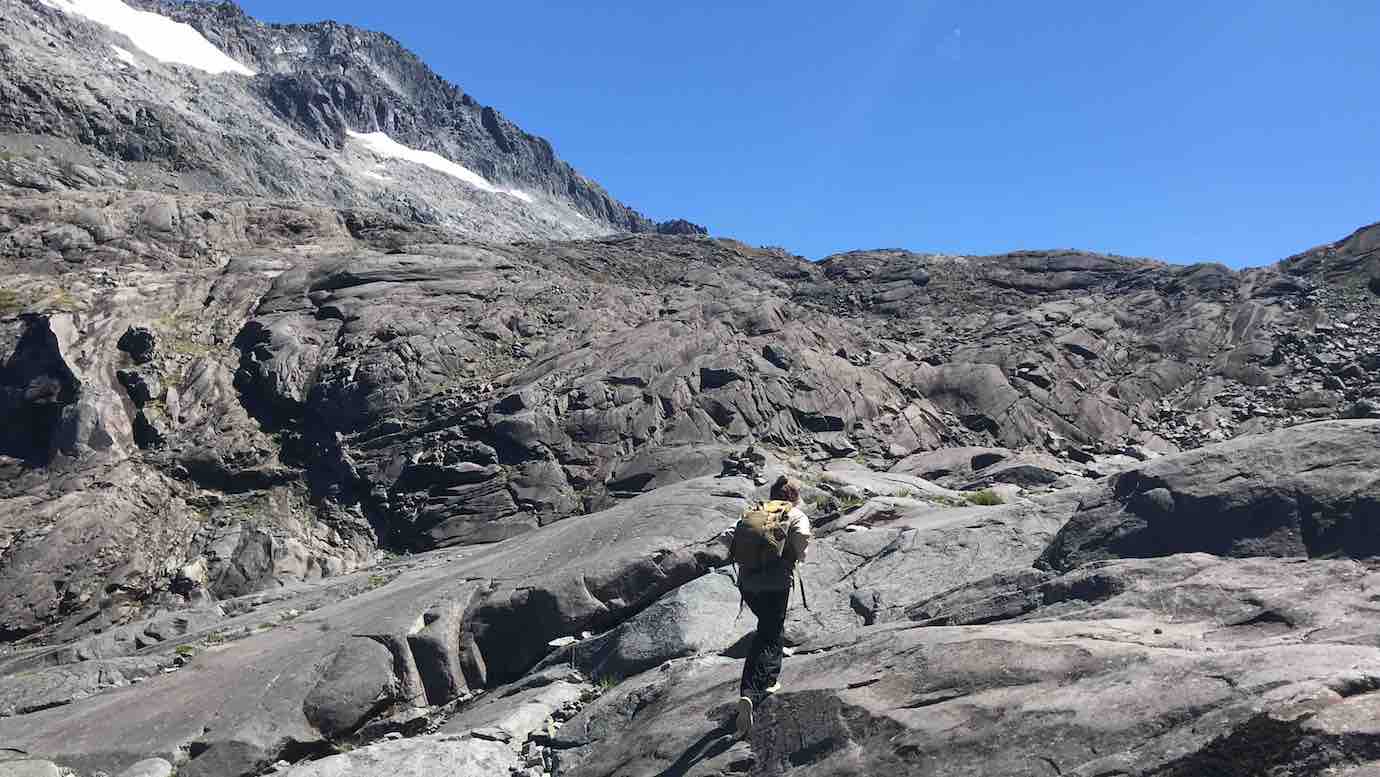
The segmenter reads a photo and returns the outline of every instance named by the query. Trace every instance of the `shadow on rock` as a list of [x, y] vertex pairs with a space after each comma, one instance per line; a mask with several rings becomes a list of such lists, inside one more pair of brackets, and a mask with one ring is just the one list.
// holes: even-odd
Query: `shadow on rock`
[[656, 777], [685, 777], [695, 765], [714, 758], [727, 752], [738, 741], [734, 733], [731, 717], [725, 717], [716, 727], [691, 744], [677, 760], [666, 769], [656, 775]]

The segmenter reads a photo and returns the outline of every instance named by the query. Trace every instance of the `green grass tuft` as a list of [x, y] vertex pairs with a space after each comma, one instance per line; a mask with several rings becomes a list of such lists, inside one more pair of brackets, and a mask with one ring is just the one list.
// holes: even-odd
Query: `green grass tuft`
[[9, 289], [0, 288], [0, 316], [7, 316], [17, 314], [21, 312], [28, 306], [29, 302], [25, 296], [16, 291]]
[[837, 501], [841, 512], [846, 513], [856, 509], [865, 504], [867, 500], [861, 497], [850, 495], [837, 496]]
[[59, 287], [50, 295], [49, 302], [53, 309], [65, 312], [74, 312], [82, 309], [83, 305], [77, 300], [67, 288], [63, 287]]
[[969, 503], [978, 506], [994, 506], [1004, 504], [1004, 500], [996, 493], [990, 489], [985, 489], [970, 494], [966, 497]]

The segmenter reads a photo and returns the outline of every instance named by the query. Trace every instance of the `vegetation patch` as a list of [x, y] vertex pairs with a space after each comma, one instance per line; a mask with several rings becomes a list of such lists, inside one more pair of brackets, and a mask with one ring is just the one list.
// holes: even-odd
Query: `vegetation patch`
[[992, 506], [1001, 505], [1005, 503], [1001, 496], [990, 489], [985, 489], [966, 495], [967, 501], [971, 504], [979, 506]]
[[15, 315], [21, 312], [28, 307], [29, 301], [27, 297], [19, 292], [11, 289], [0, 288], [0, 315], [7, 316]]
[[853, 495], [843, 495], [837, 497], [837, 502], [841, 512], [849, 512], [858, 508], [865, 504], [867, 500], [861, 497]]
[[66, 289], [59, 289], [51, 299], [51, 304], [54, 309], [66, 312], [75, 312], [83, 309], [84, 305], [80, 302]]

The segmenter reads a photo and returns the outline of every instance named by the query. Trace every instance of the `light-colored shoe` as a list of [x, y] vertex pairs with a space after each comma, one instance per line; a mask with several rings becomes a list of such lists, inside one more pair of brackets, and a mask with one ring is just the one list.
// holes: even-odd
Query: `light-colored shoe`
[[750, 734], [753, 723], [753, 705], [751, 699], [744, 696], [738, 699], [736, 725], [737, 733], [740, 738], [745, 738]]
[[769, 695], [774, 694], [781, 690], [781, 684], [779, 680], [764, 690], [764, 693]]

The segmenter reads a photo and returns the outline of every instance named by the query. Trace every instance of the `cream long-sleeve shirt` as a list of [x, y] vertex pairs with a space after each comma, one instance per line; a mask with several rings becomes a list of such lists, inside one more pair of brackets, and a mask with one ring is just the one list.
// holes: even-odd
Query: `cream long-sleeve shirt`
[[812, 536], [812, 529], [808, 515], [796, 505], [788, 513], [790, 520], [788, 538], [788, 542], [792, 557], [799, 563], [805, 559]]

